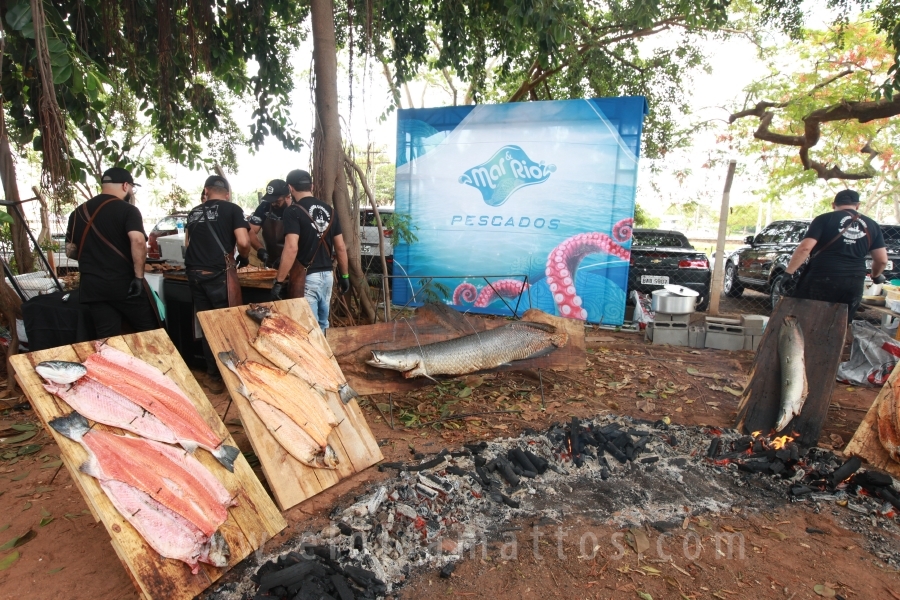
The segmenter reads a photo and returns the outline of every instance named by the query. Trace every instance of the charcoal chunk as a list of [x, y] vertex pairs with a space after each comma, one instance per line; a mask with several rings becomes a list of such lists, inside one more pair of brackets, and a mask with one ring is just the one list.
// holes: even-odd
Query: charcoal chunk
[[440, 570], [440, 577], [444, 579], [449, 579], [454, 571], [456, 567], [456, 562], [450, 562], [443, 566]]
[[355, 596], [345, 577], [339, 574], [335, 574], [330, 577], [335, 590], [335, 592], [338, 596], [339, 600], [355, 600]]
[[343, 535], [348, 536], [352, 534], [353, 530], [351, 526], [343, 522], [338, 522], [337, 526]]

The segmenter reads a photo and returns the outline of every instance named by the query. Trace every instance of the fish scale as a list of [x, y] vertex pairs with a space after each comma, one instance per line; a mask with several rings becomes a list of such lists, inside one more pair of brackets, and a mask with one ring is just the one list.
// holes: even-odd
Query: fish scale
[[366, 362], [373, 366], [401, 371], [405, 377], [444, 375], [459, 375], [492, 368], [515, 361], [541, 356], [567, 344], [568, 338], [567, 333], [557, 333], [554, 327], [538, 323], [520, 322], [446, 341], [414, 346], [402, 350], [386, 351], [373, 351], [373, 358]]

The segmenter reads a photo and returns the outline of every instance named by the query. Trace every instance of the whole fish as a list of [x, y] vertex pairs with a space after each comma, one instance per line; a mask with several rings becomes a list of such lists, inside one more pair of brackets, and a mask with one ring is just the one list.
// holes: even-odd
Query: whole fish
[[219, 356], [220, 361], [240, 378], [241, 384], [238, 391], [252, 402], [260, 401], [279, 410], [311, 437], [323, 452], [328, 446], [328, 437], [333, 429], [339, 424], [334, 414], [320, 395], [307, 384], [279, 369], [250, 360], [238, 361], [234, 352], [221, 352]]
[[151, 413], [145, 410], [124, 396], [89, 377], [83, 377], [72, 385], [61, 385], [56, 383], [44, 384], [45, 390], [61, 399], [77, 412], [94, 421], [126, 430], [146, 438], [171, 444], [177, 444], [178, 440], [174, 432]]
[[877, 419], [876, 423], [879, 439], [884, 448], [895, 461], [900, 462], [900, 385], [895, 378], [892, 384], [891, 394], [887, 394], [881, 399], [877, 414]]
[[260, 324], [256, 338], [250, 343], [260, 354], [280, 368], [324, 390], [337, 391], [345, 404], [359, 395], [349, 385], [339, 368], [335, 365], [330, 355], [323, 352], [319, 346], [311, 341], [307, 332], [299, 323], [275, 309], [259, 304], [250, 304], [246, 313]]
[[189, 521], [152, 498], [147, 494], [132, 486], [115, 480], [101, 480], [100, 485], [115, 508], [137, 531], [150, 546], [163, 557], [180, 560], [188, 564], [193, 574], [199, 573], [199, 561], [218, 567], [227, 567], [230, 549], [224, 537], [218, 532], [208, 537]]
[[400, 371], [406, 379], [418, 376], [431, 377], [437, 375], [459, 375], [497, 367], [514, 361], [540, 357], [566, 345], [569, 336], [564, 332], [558, 332], [554, 326], [538, 323], [520, 321], [493, 329], [450, 340], [396, 350], [372, 352], [372, 359], [365, 362], [375, 367]]
[[84, 376], [87, 372], [86, 367], [82, 364], [77, 362], [59, 361], [44, 361], [35, 365], [35, 370], [45, 380], [55, 384], [64, 385], [74, 383]]
[[800, 414], [808, 393], [804, 352], [804, 338], [802, 330], [796, 316], [790, 315], [785, 317], [778, 333], [778, 352], [781, 369], [781, 406], [779, 415], [774, 431], [779, 432], [788, 426], [792, 419]]
[[98, 341], [96, 345], [97, 352], [89, 356], [84, 363], [88, 376], [127, 398], [156, 417], [173, 431], [179, 444], [192, 453], [198, 446], [206, 449], [224, 466], [230, 471], [234, 470], [234, 461], [240, 452], [237, 448], [225, 445], [199, 413], [194, 405], [174, 381], [150, 364]]
[[227, 519], [227, 507], [235, 504], [231, 494], [197, 459], [183, 450], [150, 440], [115, 435], [108, 432], [90, 428], [86, 419], [76, 411], [69, 415], [51, 420], [49, 424], [59, 433], [83, 445], [88, 452], [88, 460], [79, 467], [81, 471], [101, 481], [110, 480], [120, 481], [143, 492], [159, 503], [188, 520], [206, 536], [210, 538]]

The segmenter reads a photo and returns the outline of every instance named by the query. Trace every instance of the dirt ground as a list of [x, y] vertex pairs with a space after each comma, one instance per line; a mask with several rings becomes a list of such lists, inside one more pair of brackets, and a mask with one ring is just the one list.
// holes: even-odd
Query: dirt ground
[[[576, 516], [553, 525], [566, 533], [561, 545], [554, 537], [540, 539], [536, 555], [531, 523], [525, 522], [488, 547], [485, 558], [480, 553], [461, 562], [450, 579], [440, 579], [436, 573], [414, 573], [397, 598], [449, 596], [502, 599], [552, 597], [587, 598], [819, 598], [813, 587], [824, 584], [844, 598], [900, 598], [900, 577], [865, 550], [859, 535], [843, 528], [834, 515], [776, 499], [767, 507], [696, 518], [671, 532], [644, 531], [651, 549], [639, 558], [609, 524], [580, 522]], [[409, 460], [414, 452], [435, 452], [467, 441], [515, 435], [527, 428], [540, 429], [555, 421], [609, 411], [652, 420], [668, 417], [675, 423], [727, 427], [733, 423], [740, 393], [753, 359], [752, 353], [651, 346], [635, 333], [598, 331], [588, 333], [587, 369], [580, 372], [510, 373], [448, 381], [407, 394], [364, 398], [363, 409], [388, 461]], [[94, 522], [68, 474], [58, 463], [58, 448], [38, 424], [31, 439], [0, 445], [0, 455], [10, 456], [26, 445], [34, 452], [0, 460], [0, 544], [33, 530], [34, 537], [13, 550], [0, 546], [0, 599], [24, 598], [116, 600], [138, 598], [101, 525]], [[274, 552], [290, 536], [321, 529], [336, 502], [359, 493], [366, 484], [389, 475], [373, 468], [286, 512], [289, 528], [264, 546]], [[878, 391], [837, 384], [820, 445], [839, 450], [849, 440]], [[27, 406], [0, 411], [0, 439], [24, 434], [37, 419]], [[745, 533], [744, 558], [718, 556], [710, 535], [720, 531]], [[224, 417], [243, 452], [251, 451], [233, 406]], [[210, 396], [220, 415], [228, 405], [227, 395]], [[580, 542], [589, 531], [599, 541], [582, 553]], [[240, 565], [221, 581], [230, 581], [245, 575]], [[15, 404], [19, 401], [0, 390], [0, 401]], [[435, 421], [462, 413], [471, 415], [460, 420]], [[509, 558], [512, 545], [519, 549], [515, 559]], [[392, 402], [394, 427], [389, 426]]]

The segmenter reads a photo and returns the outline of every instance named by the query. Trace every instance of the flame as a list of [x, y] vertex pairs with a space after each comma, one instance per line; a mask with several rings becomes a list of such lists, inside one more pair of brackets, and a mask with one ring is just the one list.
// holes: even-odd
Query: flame
[[779, 450], [785, 447], [789, 442], [793, 441], [793, 438], [789, 436], [781, 436], [777, 437], [773, 440], [771, 445], [774, 450]]
[[751, 435], [753, 438], [757, 438], [763, 432], [759, 431], [755, 431], [751, 433]]

